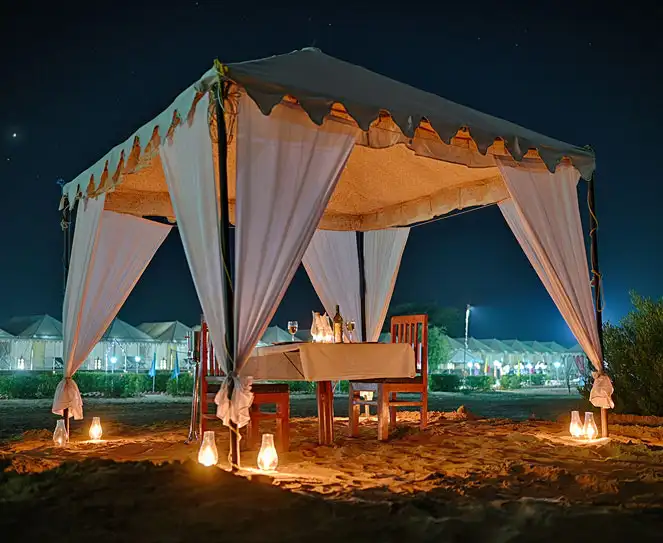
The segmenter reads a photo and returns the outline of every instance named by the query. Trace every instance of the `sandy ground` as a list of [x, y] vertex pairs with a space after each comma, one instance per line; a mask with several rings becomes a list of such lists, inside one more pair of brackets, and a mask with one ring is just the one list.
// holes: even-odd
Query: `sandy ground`
[[[399, 423], [387, 443], [376, 442], [376, 420], [363, 419], [360, 438], [346, 438], [347, 419], [336, 418], [334, 447], [317, 446], [317, 419], [308, 416], [293, 419], [291, 451], [280, 456], [279, 472], [270, 478], [254, 475], [256, 451], [242, 451], [243, 477], [235, 477], [220, 469], [196, 465], [197, 446], [183, 444], [187, 429], [187, 403], [155, 400], [144, 402], [87, 402], [86, 416], [101, 415], [105, 438], [100, 444], [86, 441], [86, 425], [75, 424], [69, 448], [54, 449], [50, 429], [42, 429], [54, 420], [44, 414], [42, 403], [33, 402], [26, 418], [33, 429], [0, 444], [0, 461], [5, 466], [0, 475], [0, 534], [17, 534], [2, 541], [189, 541], [210, 535], [220, 540], [259, 541], [466, 541], [470, 542], [581, 541], [661, 541], [663, 530], [663, 419], [614, 418], [611, 441], [578, 445], [566, 437], [566, 423], [553, 421], [516, 421], [497, 418], [479, 419], [471, 413], [433, 411], [428, 429], [419, 431], [415, 413], [399, 413]], [[565, 410], [577, 398], [526, 399], [488, 396], [492, 398], [473, 398], [476, 406], [504, 401], [520, 412]], [[16, 421], [30, 402], [0, 402], [0, 422], [16, 434]], [[222, 466], [228, 445], [228, 432], [218, 425], [217, 440]], [[315, 409], [312, 397], [292, 401], [295, 414]]]

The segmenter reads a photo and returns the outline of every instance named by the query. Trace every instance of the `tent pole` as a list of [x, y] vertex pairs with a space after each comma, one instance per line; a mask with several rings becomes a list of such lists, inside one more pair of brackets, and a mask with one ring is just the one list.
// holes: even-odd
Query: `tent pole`
[[[598, 249], [598, 235], [597, 237], [598, 224], [595, 201], [595, 176], [593, 173], [588, 182], [588, 201], [590, 228], [590, 252], [592, 279], [592, 284], [594, 292], [595, 312], [601, 353], [603, 353], [602, 289], [602, 284], [599, 266]], [[607, 408], [601, 408], [601, 434], [603, 438], [609, 437], [608, 418], [608, 412]], [[603, 358], [602, 358], [599, 373], [603, 373], [605, 370]]]
[[[221, 215], [221, 240], [222, 260], [224, 267], [223, 280], [226, 303], [226, 346], [230, 353], [229, 370], [231, 374], [235, 372], [235, 360], [236, 350], [234, 334], [234, 295], [230, 277], [231, 267], [230, 228], [228, 194], [227, 158], [228, 153], [227, 136], [227, 128], [225, 120], [223, 102], [227, 93], [227, 85], [219, 83], [215, 89], [215, 97], [217, 128], [217, 141], [219, 172], [219, 191]], [[235, 472], [239, 470], [240, 457], [239, 444], [239, 432], [235, 423], [229, 420], [230, 438], [230, 455], [231, 471]], [[232, 398], [234, 383], [230, 378], [228, 389], [228, 397]]]
[[367, 334], [366, 311], [366, 286], [365, 269], [364, 246], [364, 232], [356, 231], [356, 238], [358, 254], [359, 277], [360, 283], [359, 287], [360, 291], [360, 307], [361, 329], [361, 337], [363, 342], [368, 341]]
[[[66, 289], [71, 255], [71, 213], [68, 202], [67, 202], [63, 208], [60, 226], [63, 232], [63, 297], [66, 293]], [[69, 414], [69, 409], [67, 408], [63, 410], [63, 417], [65, 421], [65, 427], [68, 436], [70, 431]]]

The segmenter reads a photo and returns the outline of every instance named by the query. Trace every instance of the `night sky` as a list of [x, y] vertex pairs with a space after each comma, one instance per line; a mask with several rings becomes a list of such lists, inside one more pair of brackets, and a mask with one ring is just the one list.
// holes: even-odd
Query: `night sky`
[[[0, 203], [3, 247], [0, 271], [0, 322], [14, 315], [49, 313], [61, 319], [62, 285], [62, 234], [60, 229], [58, 177], [68, 181], [167, 107], [180, 91], [197, 79], [218, 58], [224, 62], [250, 60], [314, 45], [329, 54], [575, 145], [592, 144], [597, 154], [597, 206], [600, 228], [600, 255], [606, 294], [605, 318], [615, 321], [629, 308], [628, 290], [655, 297], [662, 296], [660, 236], [663, 183], [655, 162], [661, 154], [655, 128], [663, 125], [660, 25], [663, 9], [650, 1], [637, 10], [637, 2], [622, 3], [544, 2], [376, 2], [333, 3], [323, 10], [308, 3], [205, 2], [13, 2], [0, 13], [1, 108], [0, 113]], [[476, 305], [470, 329], [473, 336], [549, 340], [571, 345], [574, 340], [495, 206], [413, 229], [405, 252], [393, 303], [433, 301], [445, 306]], [[200, 311], [178, 235], [174, 229], [119, 314], [130, 323], [177, 319], [190, 324], [198, 323]], [[274, 319], [282, 326], [295, 317], [305, 329], [319, 303], [304, 271], [300, 269]], [[586, 182], [579, 182], [580, 202], [586, 202]]]

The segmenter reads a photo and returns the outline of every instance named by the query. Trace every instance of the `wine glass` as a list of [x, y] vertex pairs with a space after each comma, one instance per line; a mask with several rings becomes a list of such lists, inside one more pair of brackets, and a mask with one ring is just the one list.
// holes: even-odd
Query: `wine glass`
[[348, 334], [350, 337], [350, 342], [353, 342], [354, 338], [354, 333], [356, 326], [356, 325], [355, 321], [351, 320], [346, 322], [346, 327]]
[[291, 335], [292, 342], [295, 342], [295, 334], [297, 333], [298, 329], [298, 322], [296, 321], [289, 321], [288, 324], [288, 331]]

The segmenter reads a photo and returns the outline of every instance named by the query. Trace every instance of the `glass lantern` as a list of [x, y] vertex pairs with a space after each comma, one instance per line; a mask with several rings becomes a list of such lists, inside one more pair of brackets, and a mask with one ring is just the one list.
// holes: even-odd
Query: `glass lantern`
[[569, 430], [572, 437], [576, 438], [580, 438], [584, 436], [584, 427], [582, 423], [580, 418], [579, 411], [571, 411], [571, 420]]
[[198, 462], [206, 467], [215, 466], [218, 462], [218, 453], [215, 441], [215, 436], [214, 431], [205, 431], [198, 456]]
[[100, 421], [100, 417], [93, 417], [93, 420], [89, 430], [89, 435], [90, 439], [96, 441], [101, 439], [103, 433], [102, 428]]
[[56, 447], [63, 447], [67, 445], [69, 438], [65, 425], [65, 419], [61, 419], [57, 421], [55, 430], [53, 434], [53, 441]]
[[585, 412], [584, 432], [585, 436], [588, 440], [595, 440], [598, 436], [598, 429], [594, 419], [594, 414], [591, 412]]
[[262, 442], [257, 461], [258, 468], [262, 471], [268, 472], [276, 470], [278, 465], [278, 456], [274, 444], [273, 434], [264, 434], [262, 437]]

